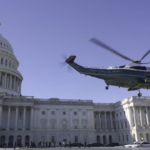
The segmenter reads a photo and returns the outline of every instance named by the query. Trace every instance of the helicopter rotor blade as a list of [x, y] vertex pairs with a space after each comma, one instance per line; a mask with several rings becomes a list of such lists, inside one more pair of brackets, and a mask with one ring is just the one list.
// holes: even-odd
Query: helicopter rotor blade
[[91, 38], [89, 41], [93, 42], [93, 43], [98, 45], [112, 52], [121, 57], [125, 59], [133, 62], [133, 60], [118, 52], [105, 44], [95, 38]]
[[146, 62], [148, 63], [139, 63], [142, 64], [150, 64], [150, 62]]
[[141, 59], [140, 62], [150, 53], [150, 51], [149, 49]]
[[61, 68], [65, 66], [66, 65], [68, 64], [65, 62], [59, 62], [59, 65]]
[[61, 56], [65, 61], [67, 58], [66, 54], [62, 53], [64, 54], [61, 54]]

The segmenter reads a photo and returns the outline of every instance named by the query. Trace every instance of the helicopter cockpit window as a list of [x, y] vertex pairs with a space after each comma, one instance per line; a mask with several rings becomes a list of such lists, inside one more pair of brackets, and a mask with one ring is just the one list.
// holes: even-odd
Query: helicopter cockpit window
[[122, 65], [124, 66], [119, 66], [119, 68], [123, 68], [127, 65]]
[[131, 66], [133, 67], [129, 67], [131, 68], [139, 70], [147, 70], [146, 67], [142, 66]]

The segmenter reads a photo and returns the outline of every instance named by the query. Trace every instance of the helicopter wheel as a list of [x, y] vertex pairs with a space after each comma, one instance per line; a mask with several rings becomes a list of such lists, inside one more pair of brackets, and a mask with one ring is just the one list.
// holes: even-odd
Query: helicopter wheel
[[107, 86], [105, 88], [107, 91], [109, 87]]
[[142, 93], [138, 93], [138, 97], [141, 97], [142, 95]]

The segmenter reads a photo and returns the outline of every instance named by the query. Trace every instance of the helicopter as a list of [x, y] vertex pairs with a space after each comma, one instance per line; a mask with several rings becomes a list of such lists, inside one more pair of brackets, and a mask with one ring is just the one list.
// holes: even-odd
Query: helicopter
[[150, 68], [149, 68], [145, 66], [140, 66], [143, 64], [150, 64], [150, 62], [145, 63], [141, 63], [141, 62], [150, 52], [150, 50], [147, 51], [140, 60], [135, 61], [129, 58], [110, 47], [105, 44], [99, 40], [95, 38], [91, 38], [89, 41], [97, 45], [102, 47], [107, 50], [123, 58], [124, 59], [131, 61], [131, 63], [122, 66], [105, 68], [103, 67], [84, 67], [74, 62], [74, 61], [76, 57], [75, 55], [71, 55], [70, 57], [66, 58], [64, 63], [66, 63], [68, 64], [77, 71], [82, 74], [87, 75], [93, 77], [95, 77], [99, 79], [103, 79], [105, 82], [107, 86], [105, 87], [107, 91], [108, 90], [110, 85], [115, 86], [126, 88], [128, 88], [128, 91], [131, 91], [138, 90], [138, 97], [142, 97], [142, 92], [141, 94], [140, 89], [150, 89]]

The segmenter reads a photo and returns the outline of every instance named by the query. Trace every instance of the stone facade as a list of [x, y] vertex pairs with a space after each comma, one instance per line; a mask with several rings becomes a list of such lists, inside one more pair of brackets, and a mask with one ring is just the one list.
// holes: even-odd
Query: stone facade
[[121, 145], [133, 142], [134, 141], [150, 141], [150, 97], [136, 97], [132, 96], [116, 103], [95, 103], [91, 100], [85, 100], [59, 99], [55, 98], [47, 99], [37, 99], [32, 96], [21, 96], [21, 85], [23, 78], [21, 74], [17, 69], [19, 65], [19, 63], [14, 55], [13, 49], [8, 41], [0, 35], [0, 145], [5, 143], [11, 145], [17, 144], [23, 146], [34, 141], [37, 147], [40, 141], [44, 143], [47, 142], [56, 142], [56, 146], [60, 142], [64, 141], [68, 143], [70, 141], [71, 143], [78, 142], [84, 143], [85, 142], [88, 144], [98, 142], [102, 143], [106, 145], [112, 142], [119, 142]]
[[13, 142], [22, 143], [22, 146], [25, 146], [25, 143], [29, 142], [34, 141], [37, 146], [40, 141], [44, 142], [55, 141], [57, 146], [60, 141], [73, 142], [79, 142], [84, 143], [85, 141], [88, 143], [100, 142], [106, 145], [112, 142], [119, 142], [121, 145], [133, 142], [134, 141], [149, 141], [150, 129], [149, 123], [150, 107], [150, 97], [133, 97], [127, 98], [119, 102], [113, 104], [105, 103], [95, 103], [91, 100], [76, 100], [48, 99], [35, 99], [34, 97], [20, 96], [14, 96], [4, 93], [0, 97], [0, 140], [1, 144], [5, 143], [9, 143]]

